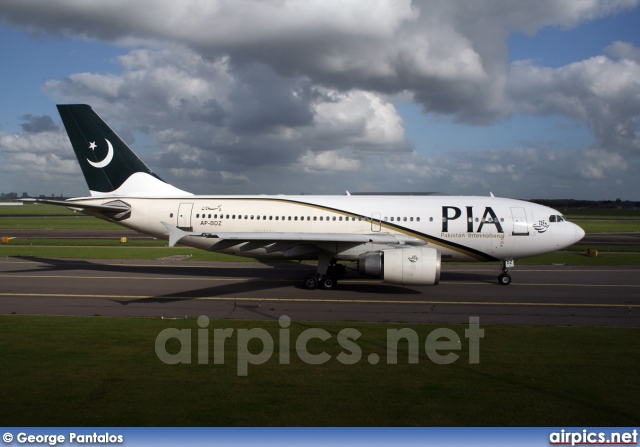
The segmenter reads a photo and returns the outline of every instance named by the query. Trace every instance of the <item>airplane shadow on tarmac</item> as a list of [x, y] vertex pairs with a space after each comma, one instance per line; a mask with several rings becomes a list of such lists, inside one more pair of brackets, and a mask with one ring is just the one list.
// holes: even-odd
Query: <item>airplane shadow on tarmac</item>
[[[243, 295], [286, 287], [294, 288], [308, 298], [339, 298], [344, 294], [394, 295], [399, 296], [424, 295], [430, 287], [409, 287], [381, 283], [380, 280], [365, 278], [352, 271], [347, 272], [346, 282], [339, 282], [336, 290], [329, 291], [319, 290], [306, 290], [302, 284], [303, 278], [309, 273], [315, 271], [315, 266], [306, 264], [288, 262], [264, 263], [247, 262], [245, 268], [244, 263], [237, 263], [234, 268], [198, 265], [192, 267], [187, 264], [141, 265], [125, 263], [118, 264], [118, 260], [108, 261], [111, 263], [94, 262], [90, 260], [75, 260], [33, 257], [15, 257], [27, 261], [40, 263], [38, 266], [13, 272], [35, 272], [88, 271], [136, 275], [149, 275], [185, 277], [240, 278], [250, 278], [245, 281], [229, 283], [192, 289], [187, 289], [148, 298], [125, 300], [113, 300], [122, 305], [150, 302], [163, 303], [212, 297], [228, 297], [231, 301], [234, 296]], [[451, 272], [443, 271], [440, 281], [490, 283], [498, 285], [493, 275], [474, 272]]]

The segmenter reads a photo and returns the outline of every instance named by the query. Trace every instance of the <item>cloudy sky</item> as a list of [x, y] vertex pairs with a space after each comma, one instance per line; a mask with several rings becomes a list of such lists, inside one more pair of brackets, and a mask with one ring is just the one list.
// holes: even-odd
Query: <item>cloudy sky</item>
[[204, 0], [1, 0], [0, 13], [0, 192], [43, 194], [86, 195], [88, 191], [55, 108], [56, 103], [86, 103], [91, 105], [162, 178], [182, 189], [202, 194], [341, 194], [348, 191], [438, 191], [452, 194], [489, 195], [524, 198], [640, 199], [640, 0], [449, 1]]

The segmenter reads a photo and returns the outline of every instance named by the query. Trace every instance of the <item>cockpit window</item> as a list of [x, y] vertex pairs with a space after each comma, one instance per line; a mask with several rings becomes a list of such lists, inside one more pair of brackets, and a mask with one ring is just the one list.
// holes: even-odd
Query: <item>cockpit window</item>
[[565, 220], [563, 216], [561, 215], [551, 215], [549, 218], [549, 222], [564, 222]]

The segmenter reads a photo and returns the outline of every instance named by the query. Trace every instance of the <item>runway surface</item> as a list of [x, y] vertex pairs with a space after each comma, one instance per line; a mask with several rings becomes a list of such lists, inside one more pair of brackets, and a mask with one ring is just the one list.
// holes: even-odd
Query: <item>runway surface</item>
[[470, 316], [479, 316], [482, 324], [508, 324], [640, 327], [640, 267], [523, 266], [510, 270], [514, 281], [510, 286], [497, 285], [498, 265], [444, 265], [440, 285], [430, 287], [401, 287], [350, 275], [333, 291], [302, 289], [301, 280], [314, 267], [290, 263], [263, 264], [252, 262], [230, 263], [199, 263], [184, 261], [73, 260], [0, 257], [0, 314], [92, 315], [180, 318], [205, 315], [213, 319], [234, 319], [275, 320], [284, 314], [297, 321], [364, 321], [468, 323]]

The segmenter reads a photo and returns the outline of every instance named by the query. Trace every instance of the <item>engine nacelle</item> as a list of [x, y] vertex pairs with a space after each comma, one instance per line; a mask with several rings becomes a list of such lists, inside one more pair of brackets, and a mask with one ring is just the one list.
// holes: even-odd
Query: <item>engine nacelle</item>
[[375, 252], [364, 253], [359, 256], [358, 267], [361, 274], [383, 278], [385, 283], [404, 285], [437, 285], [440, 279], [441, 259], [440, 251], [432, 248], [418, 247], [410, 247], [412, 248], [392, 249]]

